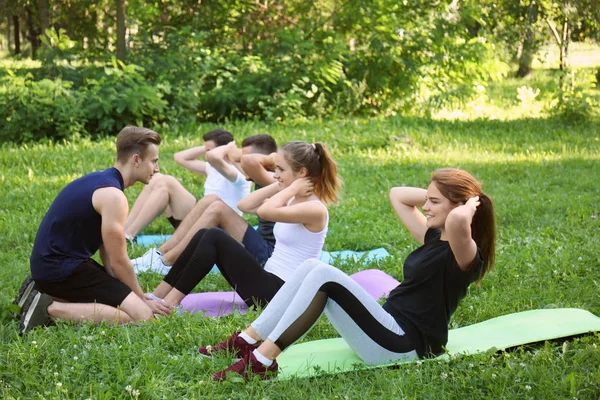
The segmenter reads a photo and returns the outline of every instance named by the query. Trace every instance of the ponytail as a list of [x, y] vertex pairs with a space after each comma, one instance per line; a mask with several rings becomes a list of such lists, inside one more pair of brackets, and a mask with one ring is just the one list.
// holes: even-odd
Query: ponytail
[[473, 239], [481, 250], [483, 259], [483, 265], [481, 274], [477, 282], [481, 281], [487, 272], [492, 271], [495, 261], [495, 219], [492, 199], [482, 192], [479, 196], [480, 205], [478, 206], [473, 218], [471, 225], [471, 233]]
[[311, 179], [315, 188], [315, 193], [318, 198], [326, 203], [337, 203], [339, 194], [342, 184], [337, 172], [337, 166], [330, 153], [324, 143], [318, 142], [311, 144], [301, 141], [292, 141], [283, 145], [281, 149], [284, 153], [284, 157], [294, 171], [298, 171], [302, 168], [307, 169], [307, 177]]
[[324, 143], [320, 142], [317, 142], [312, 145], [319, 158], [320, 168], [320, 175], [315, 181], [315, 192], [318, 197], [327, 203], [338, 203], [338, 195], [342, 185], [341, 179], [339, 177], [337, 171], [337, 166], [330, 153]]

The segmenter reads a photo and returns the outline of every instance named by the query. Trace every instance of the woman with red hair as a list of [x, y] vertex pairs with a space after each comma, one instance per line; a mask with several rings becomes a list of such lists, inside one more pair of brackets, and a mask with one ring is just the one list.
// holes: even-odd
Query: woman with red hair
[[408, 256], [404, 264], [404, 281], [390, 293], [383, 307], [353, 280], [336, 268], [314, 259], [305, 261], [285, 283], [259, 317], [242, 333], [237, 332], [227, 340], [215, 346], [206, 346], [199, 349], [201, 355], [209, 357], [218, 352], [226, 351], [241, 359], [237, 363], [213, 375], [214, 380], [223, 380], [228, 372], [237, 373], [248, 379], [253, 373], [266, 380], [277, 373], [276, 357], [307, 332], [324, 311], [334, 327], [363, 361], [372, 365], [436, 356], [442, 353], [447, 341], [449, 320], [471, 283], [481, 280], [494, 265], [495, 239], [495, 221], [492, 201], [482, 190], [481, 184], [467, 172], [456, 169], [441, 169], [433, 172], [428, 188], [400, 187], [392, 188], [390, 197], [394, 210], [409, 232], [421, 245]]

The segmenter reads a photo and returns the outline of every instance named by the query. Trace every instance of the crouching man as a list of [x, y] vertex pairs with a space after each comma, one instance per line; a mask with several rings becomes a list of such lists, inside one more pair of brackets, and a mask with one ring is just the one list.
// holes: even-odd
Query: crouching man
[[[24, 333], [39, 325], [46, 325], [53, 318], [80, 321], [111, 321], [117, 323], [136, 322], [151, 319], [154, 314], [168, 315], [172, 309], [166, 304], [145, 298], [127, 254], [124, 226], [128, 212], [128, 203], [123, 190], [137, 182], [147, 184], [153, 175], [158, 172], [158, 147], [161, 141], [160, 136], [154, 131], [144, 128], [127, 126], [117, 136], [117, 160], [112, 168], [88, 174], [68, 184], [57, 196], [42, 221], [37, 233], [30, 260], [31, 276], [24, 283], [20, 292], [25, 297], [19, 300], [21, 307], [20, 332]], [[91, 258], [98, 250], [103, 266]]]

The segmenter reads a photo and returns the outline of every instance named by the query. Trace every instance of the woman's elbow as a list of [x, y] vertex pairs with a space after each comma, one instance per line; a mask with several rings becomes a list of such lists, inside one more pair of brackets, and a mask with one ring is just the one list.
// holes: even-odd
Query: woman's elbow
[[268, 212], [268, 208], [263, 205], [260, 205], [256, 210], [256, 214], [261, 218], [267, 220], [271, 220], [269, 210]]

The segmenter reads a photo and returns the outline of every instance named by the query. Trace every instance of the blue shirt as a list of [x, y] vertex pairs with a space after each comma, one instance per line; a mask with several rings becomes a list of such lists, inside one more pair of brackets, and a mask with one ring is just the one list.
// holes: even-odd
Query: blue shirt
[[103, 243], [101, 233], [101, 216], [94, 208], [92, 202], [93, 193], [99, 188], [114, 187], [124, 191], [124, 183], [120, 172], [113, 167], [103, 171], [95, 172], [84, 176], [68, 184], [57, 196], [44, 217], [38, 230], [30, 259], [31, 272], [34, 280], [56, 280], [68, 277], [76, 266], [90, 259], [92, 255], [96, 253]]

